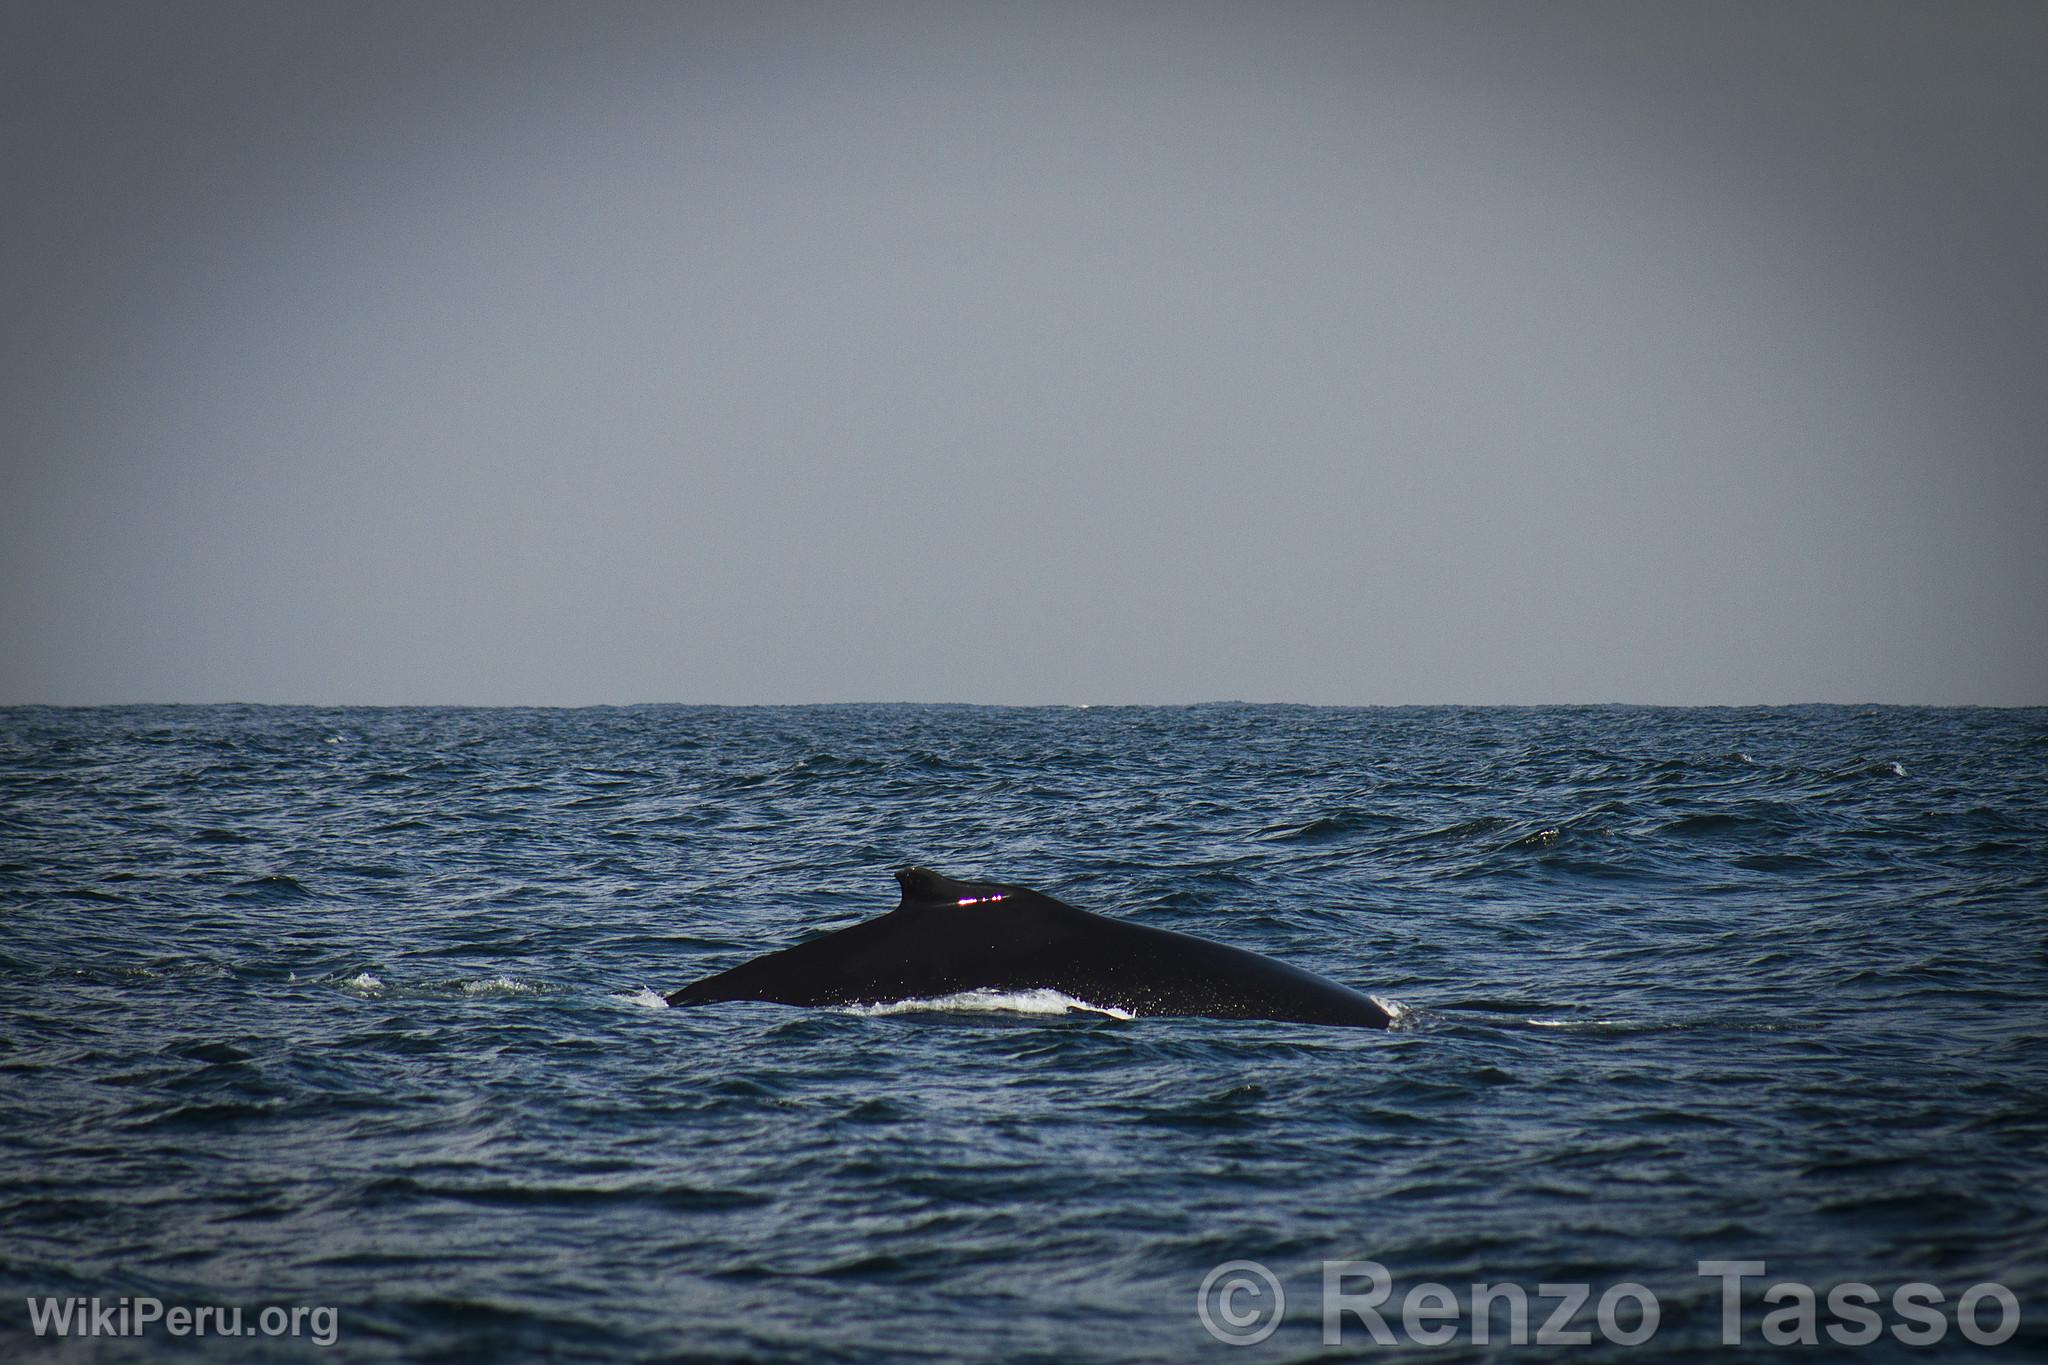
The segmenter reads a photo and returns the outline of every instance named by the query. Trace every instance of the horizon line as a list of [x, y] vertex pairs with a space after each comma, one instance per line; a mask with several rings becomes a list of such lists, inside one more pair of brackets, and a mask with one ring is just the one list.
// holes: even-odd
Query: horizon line
[[1402, 701], [1346, 702], [1273, 699], [1215, 698], [1191, 701], [1047, 701], [887, 700], [717, 701], [648, 700], [627, 702], [462, 702], [268, 701], [246, 700], [0, 701], [0, 711], [39, 709], [66, 710], [106, 710], [156, 708], [243, 708], [324, 710], [626, 710], [664, 708], [742, 710], [898, 707], [903, 708], [1040, 710], [1139, 709], [1190, 709], [1214, 707], [1261, 707], [1324, 710], [1496, 709], [1782, 710], [1819, 708], [1864, 709], [2011, 710], [2048, 709], [2048, 702], [1939, 702], [1863, 700], [1735, 701]]

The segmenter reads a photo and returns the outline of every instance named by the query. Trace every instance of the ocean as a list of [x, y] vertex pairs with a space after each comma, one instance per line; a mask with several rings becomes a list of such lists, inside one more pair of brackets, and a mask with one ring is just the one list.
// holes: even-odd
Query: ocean
[[[1405, 1351], [1404, 1359], [1713, 1359], [1740, 1344], [1834, 1358], [2048, 1357], [2048, 711], [1890, 708], [1333, 708], [1223, 704], [1173, 708], [912, 706], [353, 709], [235, 706], [0, 709], [0, 1357], [249, 1359], [1276, 1360]], [[1191, 1018], [1117, 1019], [1043, 997], [815, 1011], [752, 1002], [668, 1009], [660, 995], [766, 951], [890, 910], [903, 864], [1032, 887], [1093, 911], [1254, 948], [1379, 997], [1399, 1015], [1387, 1031]]]

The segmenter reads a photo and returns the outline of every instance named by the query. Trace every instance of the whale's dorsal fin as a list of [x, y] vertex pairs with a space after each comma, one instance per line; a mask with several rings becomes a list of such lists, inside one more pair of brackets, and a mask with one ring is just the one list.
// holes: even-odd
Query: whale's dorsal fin
[[1015, 892], [1016, 888], [996, 884], [961, 881], [946, 877], [929, 869], [918, 867], [905, 867], [894, 873], [902, 889], [902, 906], [968, 906], [1003, 901]]

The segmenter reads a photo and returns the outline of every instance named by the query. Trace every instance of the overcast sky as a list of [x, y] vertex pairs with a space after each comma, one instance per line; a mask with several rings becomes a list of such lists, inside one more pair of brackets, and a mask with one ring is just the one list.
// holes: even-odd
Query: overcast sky
[[647, 701], [2048, 702], [2048, 5], [2018, 4], [755, 4], [5, 3], [0, 22], [0, 702], [217, 701], [570, 704]]

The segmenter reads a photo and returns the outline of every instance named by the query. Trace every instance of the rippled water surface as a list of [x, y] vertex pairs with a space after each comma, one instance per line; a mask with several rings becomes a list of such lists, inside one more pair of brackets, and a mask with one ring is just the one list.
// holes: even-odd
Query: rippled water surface
[[[1711, 1356], [1721, 1307], [1699, 1259], [1766, 1259], [1771, 1279], [2009, 1286], [2024, 1314], [2002, 1356], [2042, 1358], [2048, 1337], [2048, 712], [1959, 710], [1319, 709], [1234, 706], [1023, 710], [932, 707], [335, 710], [237, 707], [0, 710], [0, 1355], [36, 1350], [27, 1296], [156, 1296], [168, 1304], [333, 1305], [348, 1356], [1163, 1359], [1222, 1353], [1197, 1318], [1196, 1289], [1220, 1261], [1258, 1260], [1289, 1295], [1277, 1332], [1234, 1360], [1321, 1353], [1320, 1262], [1377, 1260], [1402, 1288], [1424, 1281], [1643, 1283], [1663, 1306], [1657, 1354]], [[906, 863], [1032, 886], [1087, 908], [1269, 952], [1406, 1007], [1392, 1031], [977, 1009], [817, 1012], [756, 1003], [668, 1010], [655, 992], [894, 906], [893, 868]], [[81, 1354], [152, 1354], [161, 1339], [71, 1342]], [[270, 1357], [319, 1353], [290, 1339], [256, 1343]], [[1464, 1339], [1429, 1359], [1486, 1354]]]

